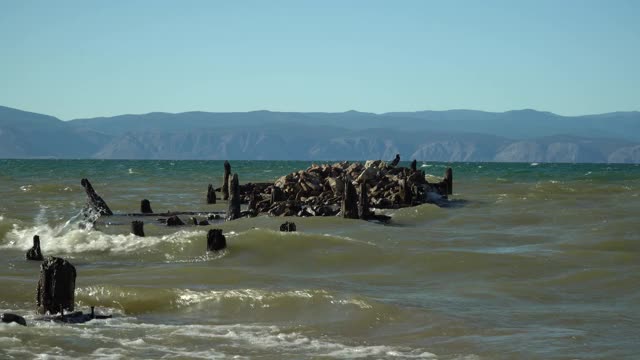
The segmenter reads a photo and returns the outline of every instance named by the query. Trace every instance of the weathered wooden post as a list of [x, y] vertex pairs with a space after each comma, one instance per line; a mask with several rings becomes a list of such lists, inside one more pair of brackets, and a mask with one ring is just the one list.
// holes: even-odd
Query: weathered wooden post
[[131, 224], [131, 233], [137, 236], [141, 237], [145, 237], [144, 230], [144, 225], [143, 221], [132, 221]]
[[341, 207], [341, 211], [343, 218], [355, 219], [359, 219], [358, 212], [358, 208], [357, 204], [358, 198], [355, 188], [351, 180], [348, 176], [345, 176], [344, 181], [345, 187], [343, 195], [343, 199]]
[[399, 193], [402, 205], [411, 205], [412, 203], [412, 195], [411, 186], [410, 182], [406, 179], [401, 179], [398, 181], [399, 187]]
[[84, 178], [81, 181], [81, 185], [83, 186], [88, 197], [89, 205], [94, 209], [101, 215], [105, 215], [109, 216], [114, 214], [113, 213], [104, 200], [96, 193], [88, 179]]
[[216, 202], [216, 196], [215, 191], [212, 184], [210, 184], [208, 185], [207, 198], [207, 204], [215, 204]]
[[229, 162], [225, 160], [224, 165], [223, 183], [222, 188], [223, 200], [228, 200], [229, 198], [229, 178], [231, 175], [231, 166]]
[[370, 216], [369, 204], [368, 195], [368, 187], [366, 182], [361, 182], [359, 190], [360, 190], [358, 204], [358, 212], [359, 218], [363, 220], [367, 220]]
[[226, 239], [223, 234], [221, 229], [209, 229], [207, 236], [207, 251], [218, 251], [226, 248]]
[[272, 188], [271, 195], [271, 203], [272, 205], [277, 202], [285, 200], [284, 199], [284, 194], [281, 188], [277, 186], [274, 185]]
[[411, 170], [415, 172], [416, 170], [417, 172], [417, 161], [418, 160], [414, 159], [411, 164], [410, 166]]
[[229, 197], [227, 216], [227, 221], [236, 219], [240, 217], [240, 203], [239, 182], [237, 173], [232, 175], [232, 177], [229, 183]]
[[48, 257], [41, 265], [40, 277], [38, 282], [36, 298], [37, 310], [38, 314], [47, 314], [45, 313], [55, 314], [65, 310], [70, 311], [74, 310], [75, 291], [76, 269], [72, 264], [62, 258], [52, 257]]
[[447, 189], [446, 194], [451, 195], [452, 195], [453, 180], [452, 177], [452, 167], [451, 169], [450, 167], [446, 169], [444, 179], [442, 180], [446, 183], [446, 187]]
[[140, 212], [144, 214], [149, 214], [153, 213], [152, 209], [150, 205], [150, 201], [147, 199], [143, 199], [141, 202]]
[[281, 223], [280, 230], [282, 232], [296, 232], [296, 224], [292, 222], [286, 222], [282, 224]]
[[34, 235], [33, 238], [33, 244], [32, 248], [28, 250], [26, 254], [26, 258], [27, 260], [31, 260], [42, 261], [43, 257], [40, 246], [40, 239], [38, 235]]

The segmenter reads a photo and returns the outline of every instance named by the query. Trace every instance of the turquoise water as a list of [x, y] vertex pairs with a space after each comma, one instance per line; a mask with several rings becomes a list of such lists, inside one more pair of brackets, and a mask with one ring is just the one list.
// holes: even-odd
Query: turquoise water
[[[454, 194], [447, 209], [429, 205], [384, 212], [393, 217], [389, 225], [336, 218], [294, 218], [299, 232], [286, 234], [276, 231], [285, 218], [261, 217], [217, 224], [227, 236], [229, 248], [219, 254], [206, 254], [206, 227], [167, 228], [152, 220], [145, 220], [145, 239], [130, 235], [127, 219], [118, 216], [98, 221], [97, 230], [82, 230], [77, 227], [78, 215], [86, 200], [79, 179], [86, 177], [116, 213], [137, 212], [141, 198], [149, 199], [155, 212], [225, 210], [226, 204], [205, 205], [206, 185], [221, 186], [222, 161], [15, 160], [0, 160], [0, 310], [25, 315], [29, 327], [0, 324], [0, 357], [30, 358], [40, 354], [64, 357], [118, 358], [422, 358], [455, 359], [634, 359], [640, 351], [640, 225], [640, 166], [633, 165], [579, 164], [419, 163], [428, 175], [439, 179], [448, 165], [454, 169]], [[40, 264], [23, 260], [34, 234], [40, 234], [44, 254], [64, 257], [73, 263], [78, 271], [76, 302], [81, 309], [94, 305], [115, 318], [81, 325], [64, 325], [34, 320], [35, 290]], [[242, 182], [268, 181], [309, 166], [309, 162], [233, 161], [232, 166]]]

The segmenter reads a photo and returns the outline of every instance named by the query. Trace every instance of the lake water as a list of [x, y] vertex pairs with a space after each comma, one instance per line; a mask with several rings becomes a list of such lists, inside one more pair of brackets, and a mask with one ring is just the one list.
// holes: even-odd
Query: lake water
[[[79, 213], [87, 201], [79, 179], [87, 177], [115, 213], [137, 212], [141, 199], [149, 199], [155, 212], [226, 209], [224, 200], [210, 206], [205, 203], [207, 184], [221, 185], [223, 165], [212, 161], [0, 160], [0, 312], [13, 312], [26, 317], [29, 327], [0, 323], [0, 358], [72, 358], [244, 358], [535, 359], [638, 359], [640, 353], [640, 167], [636, 165], [578, 164], [418, 163], [426, 173], [440, 178], [448, 165], [454, 169], [454, 192], [450, 208], [431, 205], [384, 211], [393, 217], [389, 225], [337, 218], [293, 218], [299, 232], [282, 234], [277, 228], [287, 219], [263, 216], [216, 224], [227, 236], [228, 249], [218, 254], [206, 254], [206, 231], [213, 226], [169, 229], [151, 219], [145, 220], [146, 238], [129, 235], [129, 223], [122, 217], [98, 220], [96, 231], [78, 229]], [[23, 258], [36, 233], [40, 236], [44, 255], [64, 257], [77, 267], [76, 309], [86, 311], [93, 305], [98, 312], [114, 314], [114, 318], [74, 325], [35, 321], [35, 293], [40, 264]], [[309, 162], [233, 161], [232, 167], [242, 182], [271, 180], [309, 166]]]

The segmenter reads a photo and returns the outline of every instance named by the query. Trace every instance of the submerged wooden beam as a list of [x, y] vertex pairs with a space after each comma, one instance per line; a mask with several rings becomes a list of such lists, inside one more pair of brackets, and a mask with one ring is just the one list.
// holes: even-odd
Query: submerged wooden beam
[[109, 216], [114, 214], [113, 213], [104, 200], [96, 193], [88, 179], [84, 178], [81, 180], [81, 184], [85, 190], [88, 197], [89, 205], [94, 209], [101, 215], [105, 215]]

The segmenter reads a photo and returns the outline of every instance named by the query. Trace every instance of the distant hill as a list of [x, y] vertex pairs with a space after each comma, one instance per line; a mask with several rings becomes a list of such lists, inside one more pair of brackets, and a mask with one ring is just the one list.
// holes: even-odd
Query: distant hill
[[304, 113], [263, 111], [227, 113], [188, 112], [184, 113], [154, 113], [62, 121], [53, 117], [0, 106], [0, 158], [89, 158], [112, 159], [215, 159], [332, 160], [391, 159], [398, 152], [405, 159], [432, 161], [578, 162], [607, 162], [640, 163], [640, 112], [626, 112], [570, 117], [532, 110], [522, 110], [497, 113], [468, 110], [401, 112], [378, 114], [350, 111], [342, 113]]

